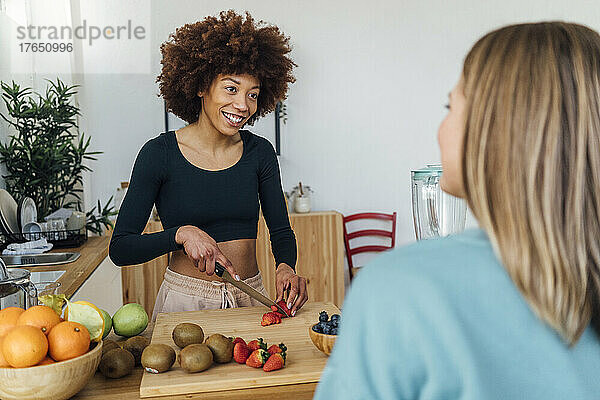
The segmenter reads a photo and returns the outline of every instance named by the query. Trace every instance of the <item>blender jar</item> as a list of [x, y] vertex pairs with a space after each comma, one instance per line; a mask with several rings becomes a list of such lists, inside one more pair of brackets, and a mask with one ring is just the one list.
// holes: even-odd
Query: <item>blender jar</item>
[[466, 215], [466, 202], [443, 191], [439, 185], [439, 181], [442, 174], [442, 169], [440, 165], [432, 164], [425, 168], [411, 171], [413, 221], [417, 240], [434, 238], [460, 232], [465, 229]]

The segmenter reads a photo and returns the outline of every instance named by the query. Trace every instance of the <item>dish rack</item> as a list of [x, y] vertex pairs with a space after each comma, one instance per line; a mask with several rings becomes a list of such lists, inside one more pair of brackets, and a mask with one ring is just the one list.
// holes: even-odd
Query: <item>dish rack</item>
[[[53, 248], [71, 248], [81, 246], [88, 239], [87, 230], [85, 228], [80, 231], [79, 229], [73, 230], [48, 231], [44, 232], [28, 233], [14, 233], [8, 234], [0, 231], [0, 251], [4, 250], [10, 243], [23, 243], [29, 241], [45, 238], [48, 242], [53, 244]], [[81, 233], [82, 231], [86, 233]]]

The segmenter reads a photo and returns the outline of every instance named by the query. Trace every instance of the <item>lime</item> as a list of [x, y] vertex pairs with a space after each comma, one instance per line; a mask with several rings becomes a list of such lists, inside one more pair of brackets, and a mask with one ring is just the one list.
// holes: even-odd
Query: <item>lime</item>
[[112, 328], [112, 319], [107, 311], [100, 309], [101, 312], [105, 323], [102, 338], [103, 339], [109, 334]]
[[130, 337], [138, 335], [146, 329], [149, 320], [148, 315], [142, 306], [136, 303], [130, 303], [121, 307], [113, 316], [112, 321], [114, 331], [118, 336]]

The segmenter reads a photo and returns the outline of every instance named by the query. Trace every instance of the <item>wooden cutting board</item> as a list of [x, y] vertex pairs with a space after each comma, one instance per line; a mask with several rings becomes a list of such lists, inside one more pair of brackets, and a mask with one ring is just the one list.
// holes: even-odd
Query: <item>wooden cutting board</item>
[[309, 336], [308, 329], [318, 321], [319, 311], [326, 310], [329, 314], [340, 313], [339, 309], [331, 303], [309, 302], [292, 318], [284, 318], [282, 323], [265, 327], [260, 325], [263, 314], [269, 311], [265, 306], [159, 314], [156, 321], [151, 343], [161, 343], [169, 345], [178, 353], [180, 349], [173, 343], [171, 334], [174, 327], [179, 323], [186, 322], [196, 323], [202, 327], [206, 337], [215, 333], [220, 333], [226, 336], [239, 337], [249, 341], [260, 337], [270, 345], [283, 342], [288, 347], [286, 365], [282, 370], [269, 372], [239, 364], [234, 361], [227, 364], [215, 364], [207, 370], [198, 373], [188, 374], [180, 368], [177, 361], [170, 371], [160, 374], [144, 373], [140, 387], [140, 397], [154, 397], [193, 393], [201, 393], [284, 385], [318, 382], [328, 358], [313, 345]]

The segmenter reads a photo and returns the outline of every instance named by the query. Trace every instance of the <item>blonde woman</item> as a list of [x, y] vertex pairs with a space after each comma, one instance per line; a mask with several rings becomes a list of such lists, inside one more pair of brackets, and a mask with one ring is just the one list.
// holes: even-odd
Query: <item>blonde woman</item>
[[[600, 305], [600, 35], [585, 26], [558, 22], [508, 26], [490, 33], [477, 42], [467, 56], [459, 82], [451, 92], [448, 117], [441, 124], [438, 135], [444, 171], [442, 189], [467, 200], [482, 229], [437, 240], [423, 241], [380, 257], [358, 277], [344, 305], [340, 336], [317, 390], [316, 399], [600, 399], [600, 344], [598, 336]], [[377, 288], [378, 296], [372, 296], [372, 289]]]

